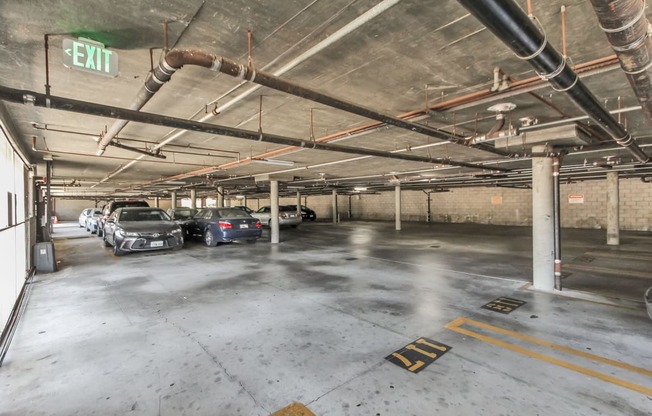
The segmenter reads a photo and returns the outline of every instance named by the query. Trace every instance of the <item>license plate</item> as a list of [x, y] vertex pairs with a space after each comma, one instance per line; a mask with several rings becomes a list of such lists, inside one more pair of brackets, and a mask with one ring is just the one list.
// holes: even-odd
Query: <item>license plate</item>
[[296, 216], [296, 214], [290, 214], [289, 217], [291, 218], [295, 218]]
[[162, 247], [163, 245], [163, 241], [152, 241], [150, 244], [151, 247]]
[[240, 228], [249, 228], [248, 225], [249, 224], [240, 224]]

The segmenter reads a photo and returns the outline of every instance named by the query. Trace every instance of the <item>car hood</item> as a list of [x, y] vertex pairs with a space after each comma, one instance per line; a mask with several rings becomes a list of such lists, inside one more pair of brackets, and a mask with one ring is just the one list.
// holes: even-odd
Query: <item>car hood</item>
[[135, 232], [139, 233], [148, 232], [157, 232], [161, 233], [166, 232], [170, 232], [174, 230], [178, 230], [179, 226], [173, 222], [169, 221], [125, 221], [118, 224], [124, 231], [129, 232]]

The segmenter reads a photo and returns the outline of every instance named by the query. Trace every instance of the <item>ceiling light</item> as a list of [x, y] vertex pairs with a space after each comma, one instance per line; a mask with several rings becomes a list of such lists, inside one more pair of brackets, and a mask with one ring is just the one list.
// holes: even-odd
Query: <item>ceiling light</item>
[[252, 159], [251, 161], [256, 163], [260, 163], [273, 165], [284, 166], [294, 166], [294, 162], [293, 161], [289, 161], [276, 159]]
[[367, 191], [369, 189], [365, 187], [354, 187], [354, 191], [359, 192]]

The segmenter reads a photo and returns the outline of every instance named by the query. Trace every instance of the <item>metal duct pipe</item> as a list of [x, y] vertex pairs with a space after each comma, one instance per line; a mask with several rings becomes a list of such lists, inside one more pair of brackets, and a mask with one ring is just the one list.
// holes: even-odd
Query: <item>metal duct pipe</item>
[[505, 119], [505, 115], [503, 114], [497, 114], [495, 123], [485, 136], [487, 138], [489, 138], [504, 127], [506, 121]]
[[[379, 121], [383, 123], [453, 143], [466, 146], [466, 138], [445, 131], [421, 124], [411, 122], [401, 118], [379, 112], [320, 92], [277, 77], [250, 67], [245, 67], [222, 57], [222, 68], [228, 68], [234, 65], [239, 67], [240, 71], [231, 70], [230, 74], [245, 72], [244, 79], [266, 87], [312, 101], [367, 118]], [[473, 146], [479, 149], [503, 156], [509, 157], [514, 156], [510, 153], [483, 143]]]
[[562, 264], [561, 241], [561, 212], [560, 207], [561, 203], [560, 190], [560, 180], [561, 158], [562, 157], [556, 156], [553, 159], [552, 169], [553, 167], [553, 217], [554, 239], [554, 262], [555, 290], [562, 290]]
[[591, 0], [595, 12], [598, 18], [600, 25], [617, 56], [624, 71], [648, 119], [652, 121], [652, 37], [650, 37], [650, 24], [645, 14], [645, 0]]
[[578, 77], [567, 63], [567, 59], [548, 43], [546, 33], [541, 33], [533, 22], [513, 0], [486, 0], [482, 1], [468, 0], [457, 0], [463, 6], [501, 40], [521, 59], [528, 61], [535, 69], [541, 79], [549, 81], [555, 91], [565, 92], [574, 103], [608, 133], [619, 144], [627, 149], [639, 162], [646, 163], [650, 160], [648, 155], [639, 148], [634, 139], [609, 113]]
[[[465, 138], [438, 129], [408, 121], [339, 99], [279, 78], [274, 75], [240, 64], [227, 58], [194, 50], [171, 50], [164, 57], [154, 71], [149, 74], [143, 86], [128, 109], [135, 110], [140, 110], [172, 75], [184, 65], [198, 65], [240, 79], [249, 81], [283, 92], [368, 118], [390, 125], [465, 146]], [[118, 119], [102, 137], [98, 145], [97, 155], [101, 155], [111, 141], [125, 126], [129, 122]], [[503, 156], [511, 156], [510, 153], [483, 143], [475, 146], [480, 149]]]
[[[40, 93], [0, 86], [0, 99], [10, 102], [105, 117], [182, 129], [255, 141], [259, 141], [304, 148], [338, 152], [342, 153], [363, 155], [436, 164], [440, 164], [475, 169], [499, 171], [509, 171], [505, 168], [484, 166], [484, 165], [416, 155], [347, 146], [331, 143], [315, 142], [269, 134], [189, 120], [92, 103], [55, 96], [48, 96]], [[206, 169], [213, 171], [215, 167], [210, 167]], [[197, 175], [202, 174], [198, 170]]]
[[[143, 86], [128, 108], [135, 111], [140, 110], [166, 82], [168, 82], [173, 74], [184, 65], [196, 65], [206, 67], [212, 70], [218, 70], [212, 66], [215, 61], [215, 56], [200, 51], [192, 50], [174, 50], [167, 53], [154, 70], [149, 73]], [[98, 156], [102, 155], [109, 144], [129, 122], [128, 120], [116, 120], [106, 133], [101, 136], [96, 153]]]

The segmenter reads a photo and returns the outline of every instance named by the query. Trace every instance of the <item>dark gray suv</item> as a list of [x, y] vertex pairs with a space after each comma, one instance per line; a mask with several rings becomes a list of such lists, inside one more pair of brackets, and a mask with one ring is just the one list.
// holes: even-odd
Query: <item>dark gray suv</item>
[[122, 200], [118, 201], [111, 201], [102, 207], [102, 215], [98, 219], [97, 237], [103, 237], [104, 229], [105, 223], [106, 225], [106, 220], [116, 209], [126, 207], [149, 207], [149, 205], [146, 201], [142, 200]]

